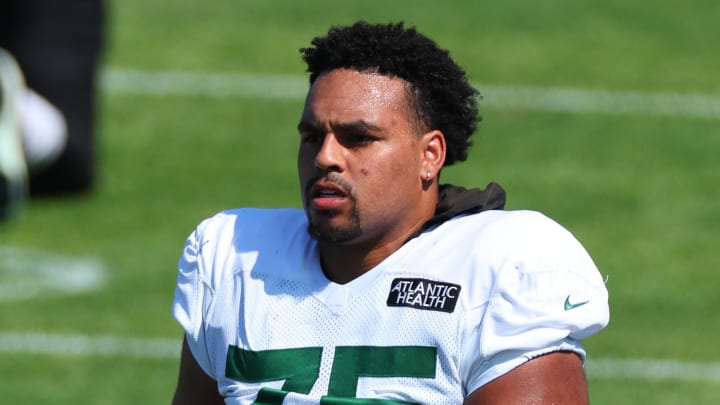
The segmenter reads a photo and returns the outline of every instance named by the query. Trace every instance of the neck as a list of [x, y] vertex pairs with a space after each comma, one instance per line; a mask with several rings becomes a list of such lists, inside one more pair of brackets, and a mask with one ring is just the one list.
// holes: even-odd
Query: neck
[[434, 215], [437, 204], [437, 197], [421, 209], [414, 220], [409, 220], [409, 225], [395, 231], [367, 241], [359, 241], [340, 244], [320, 240], [318, 244], [323, 270], [327, 278], [336, 283], [343, 284], [349, 282], [371, 270], [401, 247], [414, 234], [420, 230], [425, 223]]
[[320, 242], [318, 243], [323, 270], [326, 276], [332, 281], [340, 284], [344, 284], [351, 281], [369, 271], [401, 247], [405, 240], [399, 238], [379, 245], [351, 244], [338, 245], [327, 242]]

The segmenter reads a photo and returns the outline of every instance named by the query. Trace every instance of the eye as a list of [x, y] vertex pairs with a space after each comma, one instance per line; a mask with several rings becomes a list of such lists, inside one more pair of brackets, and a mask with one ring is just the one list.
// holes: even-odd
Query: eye
[[306, 144], [315, 145], [321, 143], [324, 135], [318, 132], [302, 132], [304, 133], [300, 133], [301, 141], [301, 143]]
[[344, 146], [348, 148], [362, 148], [370, 145], [381, 139], [379, 136], [382, 132], [382, 128], [378, 126], [363, 120], [357, 120], [355, 121], [340, 122], [332, 124], [332, 129], [339, 142]]
[[368, 144], [373, 142], [377, 139], [371, 135], [365, 134], [351, 134], [346, 137], [349, 144], [356, 146], [360, 146]]

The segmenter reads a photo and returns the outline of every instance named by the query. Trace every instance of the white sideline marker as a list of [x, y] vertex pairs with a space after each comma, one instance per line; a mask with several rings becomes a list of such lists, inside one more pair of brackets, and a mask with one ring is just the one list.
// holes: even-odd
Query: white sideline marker
[[[481, 107], [573, 113], [596, 113], [616, 115], [634, 115], [667, 116], [720, 120], [720, 95], [695, 93], [610, 91], [573, 88], [548, 88], [475, 84], [482, 94]], [[276, 100], [303, 100], [308, 87], [307, 78], [299, 76], [267, 75], [240, 73], [199, 73], [168, 71], [150, 71], [117, 68], [104, 70], [100, 81], [103, 88], [112, 93], [125, 93], [186, 96], [227, 97], [245, 97]]]

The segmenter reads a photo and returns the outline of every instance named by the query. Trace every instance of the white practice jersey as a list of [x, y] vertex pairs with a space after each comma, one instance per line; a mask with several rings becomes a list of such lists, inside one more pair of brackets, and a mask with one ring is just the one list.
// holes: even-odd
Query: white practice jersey
[[371, 404], [370, 398], [392, 403], [458, 404], [473, 391], [536, 356], [553, 351], [573, 351], [585, 356], [580, 340], [602, 329], [609, 321], [608, 295], [602, 278], [585, 249], [567, 230], [543, 215], [530, 211], [488, 211], [454, 218], [420, 234], [361, 277], [342, 285], [327, 280], [321, 268], [316, 241], [308, 234], [305, 212], [295, 209], [240, 209], [223, 212], [201, 223], [187, 241], [180, 263], [172, 313], [185, 330], [191, 353], [205, 372], [218, 382], [218, 388], [228, 404]]

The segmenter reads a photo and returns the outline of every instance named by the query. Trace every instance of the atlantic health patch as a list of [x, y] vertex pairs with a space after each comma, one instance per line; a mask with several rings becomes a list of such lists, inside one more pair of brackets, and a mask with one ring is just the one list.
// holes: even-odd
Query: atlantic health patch
[[387, 301], [387, 305], [391, 307], [410, 307], [418, 309], [437, 311], [452, 313], [455, 308], [461, 288], [460, 285], [418, 278], [396, 278], [392, 282]]

